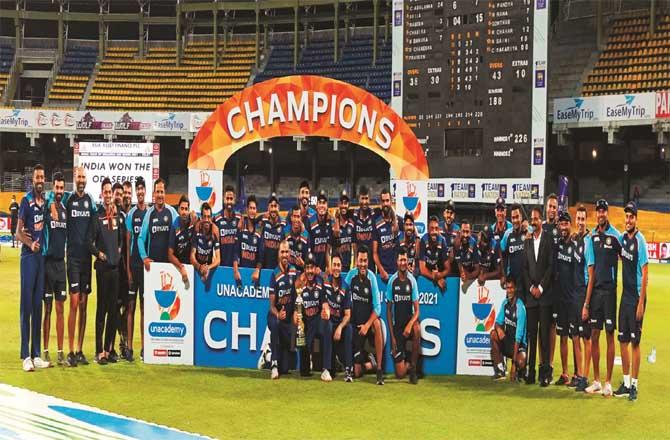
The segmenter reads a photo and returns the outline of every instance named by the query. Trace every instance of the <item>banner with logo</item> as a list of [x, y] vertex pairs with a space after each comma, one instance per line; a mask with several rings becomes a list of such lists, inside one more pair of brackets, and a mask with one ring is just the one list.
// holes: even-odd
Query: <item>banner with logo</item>
[[670, 242], [647, 242], [647, 251], [650, 262], [655, 263], [670, 263]]
[[423, 236], [427, 232], [428, 208], [428, 181], [395, 180], [391, 180], [391, 193], [395, 200], [395, 214], [403, 218], [406, 212], [412, 213], [419, 236]]
[[538, 203], [544, 198], [544, 189], [543, 180], [538, 180], [534, 178], [526, 179], [515, 178], [503, 179], [449, 179], [437, 178], [428, 180], [427, 191], [428, 200], [432, 202], [444, 202], [451, 199], [455, 202], [484, 203], [495, 203], [496, 199], [501, 197], [508, 203], [516, 202], [523, 203]]
[[11, 228], [11, 218], [9, 217], [0, 217], [0, 232], [10, 232]]
[[506, 292], [500, 285], [500, 280], [488, 280], [483, 287], [477, 281], [462, 284], [459, 293], [458, 333], [457, 350], [457, 363], [456, 374], [475, 375], [491, 375], [493, 370], [490, 353], [490, 332], [494, 327], [496, 315], [502, 302], [506, 296]]
[[602, 104], [602, 121], [620, 121], [637, 120], [654, 119], [656, 112], [656, 97], [655, 93], [642, 93], [640, 94], [611, 95], [601, 96]]
[[[141, 176], [145, 179], [147, 199], [151, 201], [151, 195], [153, 191], [153, 181], [159, 177], [159, 163], [160, 147], [158, 143], [108, 142], [81, 142], [74, 145], [74, 167], [81, 166], [86, 170], [87, 180], [86, 191], [95, 197], [99, 197], [101, 192], [101, 182], [107, 176], [113, 183], [129, 181], [134, 185], [136, 179]], [[133, 203], [136, 203], [136, 196], [133, 190]]]
[[576, 97], [574, 98], [558, 98], [554, 99], [554, 123], [561, 123], [595, 122], [600, 120], [601, 116], [601, 110], [602, 102], [600, 97]]
[[201, 205], [206, 201], [211, 206], [214, 214], [218, 212], [222, 209], [223, 188], [223, 170], [205, 170], [189, 169], [188, 183], [189, 187], [188, 193], [191, 204], [191, 209], [199, 213]]
[[185, 266], [190, 283], [187, 289], [179, 272], [174, 265], [166, 263], [152, 263], [150, 272], [144, 271], [145, 292], [144, 297], [144, 362], [151, 364], [173, 364], [194, 365], [194, 329], [193, 325], [194, 307], [194, 296], [193, 267], [189, 265]]
[[670, 91], [662, 91], [656, 92], [656, 113], [655, 111], [656, 118], [670, 118]]
[[189, 132], [198, 132], [204, 123], [209, 117], [211, 114], [211, 112], [195, 112], [190, 114], [189, 123]]

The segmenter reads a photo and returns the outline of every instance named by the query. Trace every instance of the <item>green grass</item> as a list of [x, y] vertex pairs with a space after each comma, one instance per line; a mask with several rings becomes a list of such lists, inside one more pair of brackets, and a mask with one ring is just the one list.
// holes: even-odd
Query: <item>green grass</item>
[[[123, 363], [103, 367], [95, 364], [69, 369], [55, 368], [30, 374], [22, 372], [19, 357], [19, 268], [17, 251], [3, 247], [0, 265], [0, 278], [5, 288], [0, 294], [0, 334], [4, 335], [0, 350], [0, 381], [69, 400], [91, 405], [129, 416], [220, 438], [522, 438], [532, 437], [555, 438], [618, 438], [661, 438], [670, 436], [669, 408], [670, 382], [669, 361], [670, 341], [662, 324], [670, 313], [670, 265], [651, 265], [648, 312], [645, 318], [639, 400], [634, 402], [582, 395], [566, 389], [496, 383], [484, 377], [431, 377], [414, 386], [388, 379], [385, 387], [377, 387], [369, 377], [352, 384], [344, 384], [340, 378], [332, 384], [322, 384], [316, 377], [306, 380], [290, 377], [271, 383], [266, 372], [240, 370], [148, 365]], [[85, 348], [90, 359], [93, 355], [95, 298], [91, 297]], [[653, 345], [658, 349], [657, 364], [647, 364], [646, 357]], [[615, 366], [614, 387], [621, 378], [621, 368]], [[55, 328], [52, 328], [51, 349], [55, 353]], [[556, 354], [555, 367], [560, 362]], [[604, 373], [604, 358], [600, 367]]]

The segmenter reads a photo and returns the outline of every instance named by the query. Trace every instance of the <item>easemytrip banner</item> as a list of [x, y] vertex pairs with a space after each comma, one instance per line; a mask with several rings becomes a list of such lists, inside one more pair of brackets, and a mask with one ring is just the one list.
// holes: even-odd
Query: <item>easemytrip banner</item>
[[[88, 142], [81, 142], [74, 145], [74, 167], [81, 166], [86, 170], [87, 180], [86, 191], [98, 198], [101, 192], [101, 182], [106, 176], [114, 183], [128, 181], [134, 185], [136, 179], [141, 176], [145, 180], [147, 197], [150, 201], [150, 196], [153, 191], [153, 181], [159, 177], [159, 164], [160, 146], [156, 143]], [[136, 203], [136, 196], [133, 190], [133, 203]]]
[[[243, 287], [237, 289], [231, 268], [223, 267], [217, 269], [211, 276], [207, 287], [197, 278], [195, 282], [195, 366], [256, 368], [263, 350], [269, 343], [269, 332], [267, 328], [267, 315], [269, 308], [269, 283], [272, 271], [262, 269], [259, 287], [255, 288], [251, 280], [252, 269], [240, 269]], [[427, 279], [418, 277], [422, 339], [422, 352], [424, 356], [424, 368], [427, 374], [454, 374], [456, 370], [456, 344], [459, 278], [449, 278], [445, 292], [441, 292]], [[386, 354], [388, 365], [392, 365], [389, 343], [386, 343]], [[385, 284], [380, 280], [380, 289], [385, 289]], [[385, 310], [383, 305], [383, 319], [385, 322]]]
[[188, 192], [191, 205], [191, 209], [199, 213], [201, 205], [206, 202], [211, 206], [214, 214], [218, 212], [222, 209], [223, 188], [223, 170], [207, 170], [189, 169], [188, 182], [189, 191]]
[[144, 335], [144, 362], [151, 364], [171, 364], [194, 365], [194, 329], [193, 325], [194, 307], [193, 267], [189, 265], [185, 266], [190, 283], [187, 289], [178, 270], [171, 264], [153, 262], [149, 272], [144, 271], [144, 318], [145, 322]]
[[414, 216], [415, 226], [420, 236], [423, 236], [427, 231], [428, 207], [427, 186], [429, 181], [391, 180], [390, 184], [391, 188], [391, 193], [395, 200], [395, 214], [402, 217], [409, 211]]
[[669, 117], [668, 106], [668, 91], [661, 91], [654, 93], [622, 94], [618, 95], [608, 95], [589, 97], [558, 98], [554, 100], [554, 123], [577, 123], [627, 121], [647, 121], [656, 118]]
[[490, 353], [490, 331], [494, 328], [496, 315], [501, 304], [506, 296], [506, 292], [501, 286], [499, 280], [489, 280], [481, 287], [477, 281], [462, 285], [459, 294], [459, 306], [457, 356], [457, 374], [474, 375], [492, 375], [492, 365]]

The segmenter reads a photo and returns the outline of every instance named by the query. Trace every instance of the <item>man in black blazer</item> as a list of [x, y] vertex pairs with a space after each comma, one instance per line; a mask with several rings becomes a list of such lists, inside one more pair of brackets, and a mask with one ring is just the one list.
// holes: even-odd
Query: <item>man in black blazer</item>
[[525, 240], [521, 288], [521, 297], [525, 304], [527, 312], [527, 331], [529, 347], [528, 373], [526, 379], [527, 384], [535, 383], [535, 366], [538, 326], [540, 335], [540, 363], [538, 380], [541, 386], [546, 387], [551, 382], [552, 368], [550, 364], [550, 334], [552, 322], [552, 313], [553, 299], [551, 285], [553, 277], [553, 267], [554, 263], [552, 237], [542, 230], [542, 210], [538, 207], [534, 207], [531, 212], [531, 224], [533, 232], [530, 238]]

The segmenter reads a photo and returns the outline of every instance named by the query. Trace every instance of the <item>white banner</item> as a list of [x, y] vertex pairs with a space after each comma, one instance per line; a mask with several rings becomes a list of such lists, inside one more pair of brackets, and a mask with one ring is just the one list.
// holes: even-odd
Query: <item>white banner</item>
[[449, 200], [456, 202], [475, 203], [494, 203], [498, 197], [502, 197], [507, 203], [542, 203], [544, 191], [543, 183], [532, 179], [520, 179], [516, 178], [502, 179], [446, 179], [438, 178], [428, 180], [427, 196], [429, 201], [442, 202]]
[[194, 313], [193, 266], [185, 265], [189, 282], [187, 289], [178, 270], [172, 264], [164, 263], [152, 263], [150, 272], [144, 271], [145, 294], [144, 299], [145, 326], [144, 330], [144, 362], [151, 364], [172, 364], [193, 365], [194, 355], [193, 345], [194, 325], [193, 321]]
[[395, 200], [395, 209], [396, 215], [403, 217], [407, 211], [413, 214], [416, 228], [419, 236], [423, 236], [427, 231], [428, 210], [427, 181], [399, 180], [394, 180], [391, 180], [391, 193]]
[[211, 112], [197, 112], [190, 114], [189, 131], [192, 132], [198, 132], [201, 127], [211, 114]]
[[602, 121], [618, 121], [641, 120], [651, 119], [655, 118], [656, 112], [656, 93], [642, 93], [640, 94], [610, 95], [601, 97], [602, 101]]
[[9, 217], [0, 217], [0, 232], [10, 232], [11, 222], [11, 218]]
[[[96, 142], [82, 142], [75, 145], [74, 152], [74, 166], [83, 166], [86, 171], [87, 177], [86, 191], [95, 197], [100, 197], [101, 191], [100, 185], [106, 176], [111, 179], [112, 183], [130, 181], [134, 185], [136, 179], [141, 176], [145, 180], [147, 200], [151, 200], [151, 195], [153, 191], [153, 182], [159, 175], [159, 161], [160, 149], [159, 144], [150, 143]], [[137, 201], [133, 190], [133, 203]]]
[[592, 122], [599, 121], [601, 117], [601, 101], [600, 97], [577, 97], [575, 98], [558, 98], [554, 99], [554, 122], [558, 123], [581, 122]]
[[189, 169], [189, 174], [188, 181], [189, 189], [188, 193], [191, 204], [191, 209], [199, 213], [201, 205], [205, 202], [212, 206], [213, 214], [217, 213], [222, 209], [223, 187], [223, 170], [209, 170]]
[[483, 287], [476, 281], [469, 283], [461, 283], [459, 291], [459, 307], [456, 374], [471, 375], [492, 375], [493, 371], [490, 353], [490, 331], [494, 328], [496, 315], [506, 295], [505, 289], [501, 288], [499, 280], [488, 280]]

